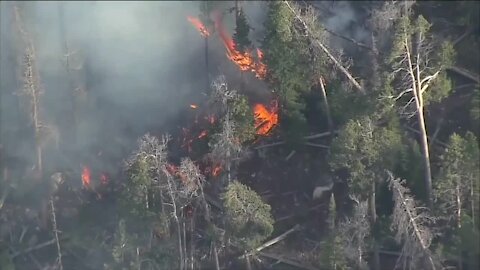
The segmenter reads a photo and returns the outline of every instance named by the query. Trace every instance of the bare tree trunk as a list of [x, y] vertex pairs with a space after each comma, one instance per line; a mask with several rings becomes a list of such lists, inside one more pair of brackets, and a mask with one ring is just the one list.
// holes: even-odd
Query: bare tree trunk
[[56, 220], [55, 207], [54, 209], [53, 195], [50, 199], [51, 212], [52, 216], [52, 224], [55, 237], [56, 244], [57, 248], [57, 252], [58, 256], [57, 259], [58, 265], [60, 270], [63, 270], [62, 257], [61, 249], [59, 241], [57, 224]]
[[[422, 153], [424, 165], [424, 178], [426, 189], [426, 196], [427, 204], [431, 209], [432, 205], [431, 195], [432, 193], [432, 180], [430, 162], [429, 151], [429, 147], [426, 128], [425, 123], [424, 116], [423, 107], [420, 102], [416, 100], [417, 106], [417, 117], [421, 134], [421, 143]], [[418, 95], [418, 100], [423, 101], [422, 97]]]
[[[460, 184], [458, 179], [457, 181], [455, 193], [456, 193], [457, 214], [457, 227], [460, 231], [462, 224], [461, 225], [462, 206], [461, 195], [460, 188]], [[461, 249], [458, 254], [458, 270], [462, 270], [463, 269], [463, 265], [462, 254]]]
[[167, 180], [170, 198], [171, 200], [173, 210], [172, 211], [172, 215], [174, 218], [176, 224], [177, 230], [178, 245], [179, 255], [179, 259], [180, 263], [179, 270], [183, 270], [184, 268], [184, 257], [182, 243], [182, 232], [179, 218], [178, 217], [177, 210], [173, 188], [172, 179], [170, 179], [170, 176], [167, 176]]
[[427, 80], [422, 80], [420, 76], [420, 72], [419, 61], [420, 57], [418, 54], [416, 58], [415, 71], [412, 61], [412, 56], [410, 52], [408, 39], [406, 36], [404, 40], [404, 45], [407, 59], [408, 63], [408, 73], [410, 77], [412, 84], [412, 90], [414, 97], [417, 118], [419, 126], [421, 138], [421, 147], [424, 166], [424, 179], [426, 191], [426, 199], [428, 207], [432, 208], [432, 202], [431, 198], [432, 192], [432, 180], [430, 162], [429, 151], [429, 147], [425, 122], [424, 118], [423, 93], [428, 86], [429, 81], [437, 75], [432, 76]]
[[247, 270], [252, 270], [251, 264], [250, 257], [248, 254], [246, 257], [245, 255], [245, 261]]
[[[375, 228], [376, 220], [377, 220], [376, 211], [376, 184], [373, 180], [372, 187], [370, 198], [370, 212], [371, 224], [371, 228]], [[375, 234], [372, 233], [373, 237], [373, 269], [376, 270], [381, 270], [380, 265], [379, 250], [377, 242], [375, 238]], [[362, 262], [361, 257], [358, 265], [361, 265]], [[360, 251], [360, 257], [362, 253]]]
[[332, 137], [333, 137], [333, 130], [334, 132], [333, 122], [331, 117], [330, 110], [328, 102], [327, 97], [324, 80], [323, 77], [320, 77], [319, 80], [322, 95], [324, 102], [325, 109], [327, 117], [329, 131]]
[[195, 208], [194, 208], [192, 216], [190, 219], [190, 269], [193, 270], [194, 270], [194, 265], [195, 243], [194, 239], [195, 223], [195, 217], [196, 212]]

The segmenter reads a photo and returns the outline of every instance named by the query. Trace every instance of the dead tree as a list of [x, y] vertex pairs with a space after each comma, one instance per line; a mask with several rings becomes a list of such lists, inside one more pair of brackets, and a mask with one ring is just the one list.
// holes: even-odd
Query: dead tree
[[370, 222], [368, 216], [368, 201], [360, 202], [355, 198], [356, 204], [352, 218], [348, 217], [338, 225], [338, 234], [340, 235], [343, 254], [351, 264], [355, 266], [354, 269], [369, 269], [367, 263], [364, 258], [364, 256], [367, 250], [366, 240], [370, 235]]
[[[195, 185], [196, 191], [200, 200], [200, 202], [204, 209], [205, 213], [205, 218], [208, 224], [212, 226], [214, 224], [210, 210], [210, 206], [207, 201], [205, 197], [203, 186], [205, 183], [205, 176], [201, 173], [199, 169], [190, 159], [187, 158], [182, 160], [180, 168], [180, 173], [191, 185]], [[216, 270], [220, 270], [220, 267], [218, 255], [218, 249], [217, 244], [215, 238], [212, 242], [214, 258]], [[193, 270], [193, 261], [191, 261], [192, 268]]]
[[230, 108], [230, 104], [238, 95], [235, 90], [229, 90], [224, 76], [220, 76], [213, 84], [213, 97], [214, 101], [221, 102], [222, 112], [225, 116], [222, 122], [222, 131], [219, 133], [214, 135], [214, 142], [211, 146], [211, 151], [210, 156], [214, 162], [223, 167], [227, 173], [227, 184], [232, 181], [232, 164], [234, 160], [239, 160], [243, 152], [243, 149], [239, 140], [235, 135], [236, 124], [232, 118], [232, 113]]
[[42, 149], [38, 141], [40, 134], [41, 125], [39, 109], [40, 105], [40, 95], [43, 93], [40, 88], [39, 76], [36, 64], [35, 50], [31, 34], [27, 31], [21, 16], [21, 11], [17, 5], [15, 4], [13, 8], [14, 12], [14, 22], [21, 37], [22, 44], [19, 48], [23, 48], [23, 77], [24, 87], [20, 90], [18, 94], [27, 96], [29, 99], [30, 106], [29, 110], [33, 128], [35, 140], [36, 171], [42, 172]]
[[427, 43], [426, 34], [428, 27], [424, 24], [429, 24], [420, 16], [416, 23], [416, 28], [413, 35], [408, 15], [404, 15], [398, 22], [400, 26], [398, 33], [396, 34], [395, 47], [392, 55], [393, 69], [392, 76], [398, 80], [400, 90], [398, 95], [391, 97], [396, 101], [402, 101], [406, 96], [408, 101], [401, 105], [401, 113], [408, 118], [416, 116], [420, 133], [420, 142], [424, 166], [424, 180], [426, 188], [427, 202], [428, 207], [432, 207], [432, 179], [428, 138], [425, 121], [425, 103], [424, 96], [430, 85], [438, 76], [442, 70], [440, 67], [433, 71], [432, 61], [429, 56], [431, 49], [431, 45]]
[[405, 268], [407, 264], [414, 267], [428, 267], [433, 270], [437, 269], [439, 264], [434, 257], [429, 248], [433, 238], [433, 234], [429, 226], [435, 219], [428, 213], [426, 208], [418, 206], [418, 204], [410, 194], [409, 189], [405, 186], [405, 180], [395, 179], [391, 172], [387, 171], [389, 186], [393, 193], [394, 205], [393, 218], [391, 227], [395, 232], [395, 240], [402, 245], [402, 252], [397, 264], [402, 262]]

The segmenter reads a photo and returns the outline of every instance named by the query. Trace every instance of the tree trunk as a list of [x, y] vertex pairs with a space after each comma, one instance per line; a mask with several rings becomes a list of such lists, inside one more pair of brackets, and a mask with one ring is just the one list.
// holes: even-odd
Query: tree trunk
[[250, 257], [248, 254], [247, 256], [245, 256], [246, 269], [248, 270], [252, 270], [251, 264]]
[[[417, 105], [417, 116], [421, 138], [421, 147], [424, 166], [424, 177], [426, 192], [426, 198], [427, 206], [432, 210], [432, 202], [431, 198], [432, 190], [432, 181], [430, 161], [429, 152], [429, 147], [426, 128], [425, 124], [423, 108], [421, 93], [420, 96], [416, 97], [416, 101]], [[417, 91], [421, 91], [418, 88]]]
[[323, 77], [320, 77], [319, 80], [322, 96], [324, 103], [326, 115], [327, 116], [328, 126], [331, 137], [333, 137], [333, 130], [334, 132], [333, 122], [331, 117], [329, 105], [328, 103], [326, 91]]
[[[376, 211], [376, 184], [373, 180], [372, 187], [372, 189], [370, 199], [370, 208], [371, 228], [374, 230], [376, 227], [376, 218], [377, 220]], [[380, 270], [379, 248], [375, 238], [375, 234], [376, 233], [372, 232], [373, 240], [373, 269], [376, 270]], [[360, 260], [359, 264], [359, 266], [361, 262]]]
[[[457, 227], [460, 231], [462, 225], [461, 223], [462, 205], [460, 187], [460, 180], [457, 180], [456, 188], [455, 192], [456, 194], [457, 214]], [[458, 270], [462, 270], [463, 268], [462, 252], [460, 248], [458, 255]], [[462, 246], [462, 243], [460, 243], [460, 246]]]

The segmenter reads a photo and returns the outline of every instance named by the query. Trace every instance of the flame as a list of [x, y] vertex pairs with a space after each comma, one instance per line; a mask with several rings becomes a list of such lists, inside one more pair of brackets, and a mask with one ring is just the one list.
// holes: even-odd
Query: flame
[[194, 104], [190, 104], [190, 108], [195, 109], [199, 108], [198, 107], [198, 105]]
[[100, 177], [100, 181], [102, 185], [107, 185], [108, 183], [108, 178], [106, 174], [102, 173]]
[[205, 38], [209, 36], [210, 34], [208, 31], [208, 30], [204, 24], [197, 18], [189, 16], [187, 16], [188, 21], [192, 23], [194, 26], [200, 33]]
[[259, 135], [268, 135], [272, 128], [278, 124], [278, 104], [276, 100], [274, 100], [271, 109], [266, 108], [263, 104], [255, 104], [254, 109], [254, 114], [256, 134]]
[[219, 175], [222, 169], [220, 165], [218, 165], [214, 167], [212, 171], [212, 176], [216, 176], [215, 177]]
[[91, 179], [91, 173], [89, 168], [85, 166], [84, 166], [82, 170], [82, 184], [85, 188], [89, 188], [90, 187]]
[[203, 130], [197, 138], [200, 139], [207, 136], [208, 133], [207, 130]]
[[245, 51], [247, 52], [242, 53], [236, 50], [236, 45], [233, 40], [226, 32], [221, 23], [221, 16], [218, 12], [215, 17], [215, 27], [218, 31], [221, 39], [226, 47], [227, 51], [226, 56], [232, 61], [239, 67], [241, 71], [250, 71], [256, 74], [256, 77], [261, 79], [265, 78], [266, 72], [266, 66], [261, 61], [263, 54], [258, 48], [257, 50], [258, 62], [255, 62], [251, 52]]

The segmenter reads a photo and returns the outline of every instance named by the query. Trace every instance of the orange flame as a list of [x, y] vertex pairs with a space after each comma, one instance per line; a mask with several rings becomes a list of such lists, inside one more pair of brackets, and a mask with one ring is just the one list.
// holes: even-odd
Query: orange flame
[[215, 177], [219, 175], [222, 169], [221, 166], [218, 165], [214, 167], [212, 171], [212, 176], [216, 176]]
[[261, 62], [261, 58], [263, 55], [259, 49], [257, 49], [257, 55], [259, 59], [258, 63], [254, 61], [251, 52], [247, 52], [242, 53], [236, 50], [236, 46], [232, 38], [228, 36], [226, 32], [221, 23], [221, 15], [217, 13], [215, 21], [215, 28], [218, 29], [219, 35], [225, 46], [227, 50], [227, 57], [232, 61], [239, 67], [241, 71], [250, 71], [256, 74], [256, 77], [261, 79], [265, 78], [266, 72], [266, 66]]
[[278, 104], [276, 100], [275, 100], [272, 105], [271, 109], [266, 108], [263, 104], [255, 104], [254, 109], [254, 114], [256, 134], [259, 135], [267, 135], [278, 123]]
[[89, 188], [90, 187], [91, 177], [91, 173], [89, 168], [85, 166], [84, 166], [82, 170], [82, 184], [85, 188]]
[[207, 136], [208, 133], [207, 130], [203, 130], [197, 138], [200, 139]]
[[190, 108], [195, 109], [199, 108], [198, 107], [198, 105], [194, 104], [190, 104]]
[[188, 21], [192, 23], [194, 26], [200, 33], [205, 38], [209, 36], [210, 34], [208, 31], [208, 30], [204, 24], [197, 18], [189, 16], [187, 16]]

